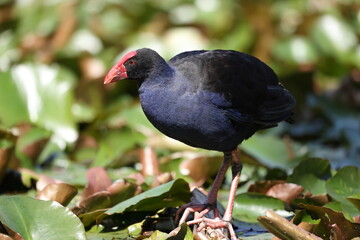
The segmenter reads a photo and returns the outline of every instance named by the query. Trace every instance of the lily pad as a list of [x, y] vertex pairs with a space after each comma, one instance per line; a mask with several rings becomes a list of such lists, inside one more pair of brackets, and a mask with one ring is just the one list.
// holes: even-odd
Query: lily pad
[[303, 207], [307, 210], [313, 212], [318, 217], [316, 218], [321, 220], [319, 224], [320, 226], [316, 229], [317, 233], [316, 234], [321, 237], [326, 239], [331, 235], [329, 234], [335, 235], [335, 239], [339, 239], [336, 237], [342, 237], [345, 239], [352, 239], [355, 237], [359, 236], [360, 232], [360, 224], [351, 222], [345, 218], [342, 212], [333, 211], [333, 210], [329, 208], [311, 205], [306, 204], [302, 204], [301, 207]]
[[257, 217], [265, 215], [266, 211], [270, 209], [275, 210], [283, 210], [285, 205], [281, 200], [261, 194], [255, 193], [243, 193], [236, 196], [234, 206], [234, 210], [233, 217], [248, 222], [257, 222]]
[[349, 201], [347, 198], [355, 194], [360, 194], [360, 188], [359, 184], [360, 180], [360, 169], [356, 167], [350, 166], [346, 167], [342, 168], [326, 183], [326, 189], [328, 194], [333, 198], [340, 202], [344, 210], [352, 216], [360, 215], [360, 211], [353, 205]]
[[62, 206], [58, 203], [53, 201], [46, 201], [38, 200], [25, 196], [0, 196], [0, 205], [5, 207], [0, 208], [0, 221], [7, 226], [21, 235], [24, 239], [31, 240], [56, 240], [60, 239], [75, 240], [86, 240], [84, 227], [81, 222], [69, 209]]
[[157, 211], [163, 208], [172, 206], [175, 207], [186, 203], [190, 201], [191, 194], [189, 188], [188, 183], [181, 179], [177, 179], [147, 191], [129, 199], [116, 205], [104, 213], [109, 215], [117, 213], [122, 213], [126, 211]]
[[191, 230], [187, 224], [185, 223], [183, 223], [176, 229], [172, 232], [173, 234], [170, 233], [168, 238], [165, 239], [169, 240], [190, 240], [194, 239], [194, 236]]
[[60, 139], [66, 142], [72, 142], [76, 140], [78, 134], [75, 128], [75, 121], [72, 114], [73, 94], [73, 89], [75, 81], [75, 76], [64, 68], [55, 65], [51, 66], [36, 64], [23, 64], [13, 67], [11, 72], [3, 73], [1, 77], [3, 78], [0, 84], [3, 90], [0, 99], [0, 118], [6, 125], [10, 126], [22, 122], [31, 122], [50, 130]]
[[118, 167], [122, 164], [127, 164], [122, 160], [118, 165], [114, 160], [120, 156], [126, 151], [132, 148], [138, 144], [143, 143], [145, 139], [144, 135], [140, 134], [139, 132], [133, 131], [130, 129], [125, 128], [119, 131], [111, 131], [107, 134], [105, 138], [100, 141], [100, 147], [95, 159], [92, 164], [92, 166], [100, 166], [104, 167], [107, 166]]
[[302, 186], [313, 194], [319, 194], [326, 193], [325, 186], [325, 180], [331, 176], [330, 169], [330, 165], [328, 161], [324, 159], [316, 158], [308, 158], [300, 163], [294, 170], [292, 174], [289, 176], [288, 181], [289, 182], [295, 183]]
[[[288, 151], [285, 142], [277, 137], [272, 135], [262, 134], [256, 134], [241, 144], [241, 148], [248, 154], [254, 157], [258, 160], [263, 164], [272, 168], [276, 167], [284, 170], [291, 169], [298, 163], [297, 159], [293, 159], [289, 161]], [[295, 155], [299, 155], [300, 147], [298, 144], [292, 143], [291, 147], [295, 154]]]
[[360, 194], [355, 194], [350, 196], [347, 198], [360, 212]]

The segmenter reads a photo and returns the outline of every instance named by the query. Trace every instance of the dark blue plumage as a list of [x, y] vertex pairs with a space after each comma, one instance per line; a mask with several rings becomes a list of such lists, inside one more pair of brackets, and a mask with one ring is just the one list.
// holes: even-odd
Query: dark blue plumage
[[259, 60], [247, 54], [229, 50], [195, 51], [181, 53], [173, 58], [167, 63], [155, 51], [148, 49], [141, 49], [136, 51], [136, 56], [124, 62], [128, 78], [139, 80], [139, 94], [142, 107], [146, 115], [152, 124], [166, 135], [192, 146], [207, 149], [221, 151], [231, 151], [239, 144], [260, 129], [276, 126], [277, 123], [288, 119], [292, 115], [291, 111], [295, 104], [295, 100], [289, 92], [280, 85], [274, 72], [269, 67]]
[[[167, 62], [158, 54], [150, 49], [145, 48], [127, 53], [109, 72], [105, 79], [105, 84], [126, 78], [137, 80], [141, 105], [147, 117], [154, 126], [166, 135], [195, 147], [224, 152], [224, 162], [215, 180], [206, 204], [188, 204], [181, 207], [178, 213], [185, 211], [179, 223], [185, 222], [190, 212], [198, 211], [199, 215], [187, 224], [195, 224], [204, 222], [213, 228], [228, 228], [231, 239], [236, 239], [236, 235], [230, 224], [236, 190], [242, 166], [236, 152], [237, 146], [244, 140], [250, 137], [258, 130], [273, 127], [282, 121], [291, 121], [292, 110], [295, 105], [295, 98], [280, 84], [276, 75], [271, 68], [256, 58], [244, 53], [229, 50], [197, 51], [184, 52], [174, 57]], [[201, 217], [211, 210], [216, 210], [216, 197], [230, 163], [232, 167], [233, 178], [232, 180], [228, 206], [222, 220], [215, 211], [216, 219], [209, 219]]]

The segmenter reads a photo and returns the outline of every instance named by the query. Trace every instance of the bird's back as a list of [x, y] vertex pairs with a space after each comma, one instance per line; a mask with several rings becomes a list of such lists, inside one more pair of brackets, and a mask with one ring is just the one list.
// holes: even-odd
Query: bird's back
[[169, 60], [169, 64], [173, 66], [192, 82], [195, 91], [206, 91], [211, 93], [215, 93], [219, 97], [213, 99], [213, 103], [230, 111], [230, 115], [236, 120], [236, 118], [241, 119], [240, 114], [247, 117], [255, 122], [270, 125], [286, 120], [292, 115], [291, 111], [295, 105], [295, 100], [291, 94], [282, 86], [273, 70], [260, 60], [248, 54], [230, 50], [214, 50], [210, 51], [203, 50], [197, 51], [184, 52], [178, 55]]
[[252, 136], [257, 130], [275, 126], [279, 122], [289, 119], [292, 115], [291, 111], [295, 104], [295, 100], [290, 93], [279, 84], [277, 77], [271, 68], [256, 58], [244, 53], [234, 51], [222, 50], [205, 51], [205, 50], [182, 53], [169, 60], [168, 64], [175, 70], [175, 75], [164, 77], [164, 83], [155, 86], [148, 80], [144, 81], [140, 89], [140, 98], [145, 113], [154, 125], [165, 134], [192, 146], [221, 151], [231, 151], [244, 140]]

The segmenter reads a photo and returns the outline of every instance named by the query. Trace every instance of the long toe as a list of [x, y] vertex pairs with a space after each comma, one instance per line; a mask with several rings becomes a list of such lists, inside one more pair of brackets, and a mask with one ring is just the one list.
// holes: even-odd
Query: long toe
[[[213, 238], [217, 239], [221, 239], [220, 235], [225, 236], [227, 236], [226, 231], [219, 231], [219, 229], [227, 230], [228, 234], [229, 235], [231, 240], [236, 240], [238, 239], [232, 226], [231, 222], [218, 218], [212, 219], [204, 217], [201, 217], [187, 222], [188, 226], [189, 225], [197, 224], [199, 226], [197, 229], [198, 232], [205, 230], [206, 234]], [[213, 235], [215, 234], [216, 236]]]
[[[210, 206], [212, 205], [207, 204], [193, 203], [189, 203], [180, 207], [176, 214], [176, 219], [174, 220], [178, 221], [179, 220], [179, 226], [180, 225], [185, 222], [191, 213], [195, 213], [195, 212], [199, 213], [196, 218], [199, 218], [204, 216], [210, 211], [215, 209]], [[183, 213], [182, 216], [180, 220], [179, 219], [180, 217], [181, 213]], [[216, 213], [218, 212], [216, 208]]]

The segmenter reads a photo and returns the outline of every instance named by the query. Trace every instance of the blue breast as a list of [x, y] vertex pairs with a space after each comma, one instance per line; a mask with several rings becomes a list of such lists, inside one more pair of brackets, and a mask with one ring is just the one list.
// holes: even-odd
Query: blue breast
[[166, 135], [194, 147], [198, 147], [206, 149], [221, 151], [232, 151], [243, 139], [241, 132], [241, 128], [226, 116], [225, 111], [212, 103], [212, 101], [220, 101], [219, 96], [215, 96], [211, 94], [199, 92], [193, 90], [189, 90], [186, 81], [182, 81], [179, 85], [170, 84], [170, 88], [162, 80], [162, 84], [148, 86], [144, 82], [139, 89], [139, 94], [142, 107], [149, 121], [159, 130]]

